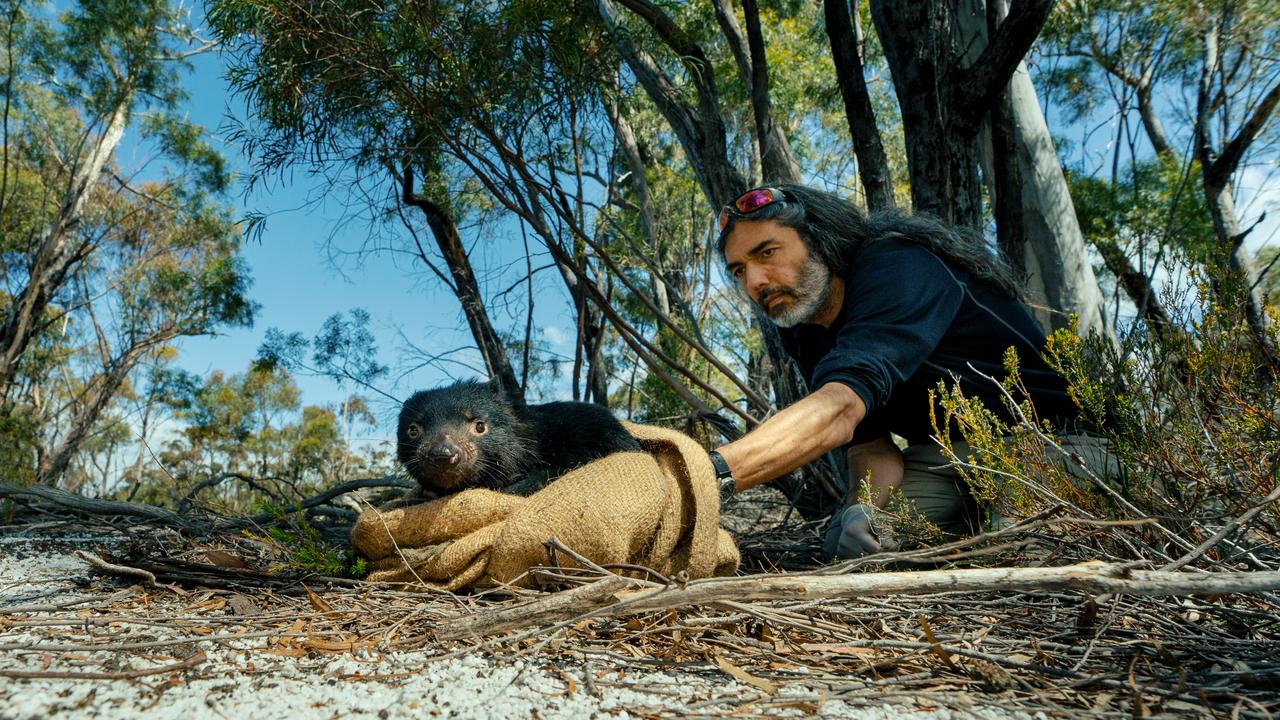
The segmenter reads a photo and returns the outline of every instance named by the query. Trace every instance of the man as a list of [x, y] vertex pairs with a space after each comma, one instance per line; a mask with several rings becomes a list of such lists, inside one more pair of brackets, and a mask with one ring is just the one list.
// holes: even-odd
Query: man
[[[828, 527], [825, 549], [838, 557], [853, 557], [882, 550], [874, 518], [896, 489], [945, 532], [965, 536], [979, 530], [980, 514], [963, 480], [934, 443], [928, 394], [942, 380], [961, 389], [1007, 421], [1011, 419], [991, 378], [1004, 376], [1003, 354], [1012, 346], [1018, 354], [1021, 377], [1039, 418], [1067, 427], [1079, 413], [1067, 394], [1065, 379], [1042, 360], [1046, 337], [1018, 297], [1012, 274], [982, 246], [930, 219], [892, 214], [867, 216], [836, 195], [801, 186], [786, 185], [749, 190], [720, 213], [719, 249], [739, 289], [779, 327], [785, 346], [810, 381], [811, 394], [768, 419], [752, 432], [711, 454], [722, 482], [739, 491], [783, 475], [841, 446], [846, 446], [851, 478], [849, 496]], [[902, 452], [890, 439], [891, 432], [906, 439], [908, 447]], [[871, 481], [863, 494], [862, 478]]]

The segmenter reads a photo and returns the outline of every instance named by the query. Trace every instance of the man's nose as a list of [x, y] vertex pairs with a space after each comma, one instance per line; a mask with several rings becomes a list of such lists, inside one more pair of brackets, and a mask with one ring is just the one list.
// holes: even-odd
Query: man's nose
[[754, 300], [759, 300], [759, 293], [768, 286], [768, 279], [765, 273], [761, 269], [747, 265], [744, 269], [742, 277], [743, 289], [747, 292], [748, 296]]

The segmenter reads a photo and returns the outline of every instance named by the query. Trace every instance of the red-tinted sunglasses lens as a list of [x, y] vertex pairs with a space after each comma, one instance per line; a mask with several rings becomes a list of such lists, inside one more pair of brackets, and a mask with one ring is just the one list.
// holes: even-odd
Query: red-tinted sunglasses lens
[[735, 201], [735, 206], [740, 213], [748, 214], [753, 212], [780, 199], [777, 197], [772, 189], [765, 188], [751, 190], [738, 197]]
[[740, 195], [734, 202], [732, 207], [725, 206], [718, 217], [720, 229], [723, 232], [729, 222], [730, 214], [735, 208], [738, 214], [747, 215], [776, 202], [781, 202], [785, 200], [782, 191], [771, 188], [757, 188]]

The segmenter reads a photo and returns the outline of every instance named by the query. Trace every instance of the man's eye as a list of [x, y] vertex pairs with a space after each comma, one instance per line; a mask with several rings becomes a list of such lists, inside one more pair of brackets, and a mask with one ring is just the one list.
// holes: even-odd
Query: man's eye
[[732, 278], [738, 279], [742, 277], [744, 270], [742, 267], [735, 267], [731, 272]]
[[772, 256], [776, 252], [776, 248], [766, 248], [760, 252], [761, 257], [767, 258]]

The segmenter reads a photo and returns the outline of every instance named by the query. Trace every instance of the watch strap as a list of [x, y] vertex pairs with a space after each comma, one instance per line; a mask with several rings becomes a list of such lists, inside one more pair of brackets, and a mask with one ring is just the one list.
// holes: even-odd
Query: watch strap
[[732, 473], [727, 463], [718, 451], [713, 450], [707, 453], [715, 470], [717, 480], [721, 480], [732, 477]]
[[724, 458], [718, 452], [713, 450], [708, 453], [709, 458], [715, 470], [719, 495], [722, 501], [736, 493], [736, 481], [732, 474], [732, 472]]

